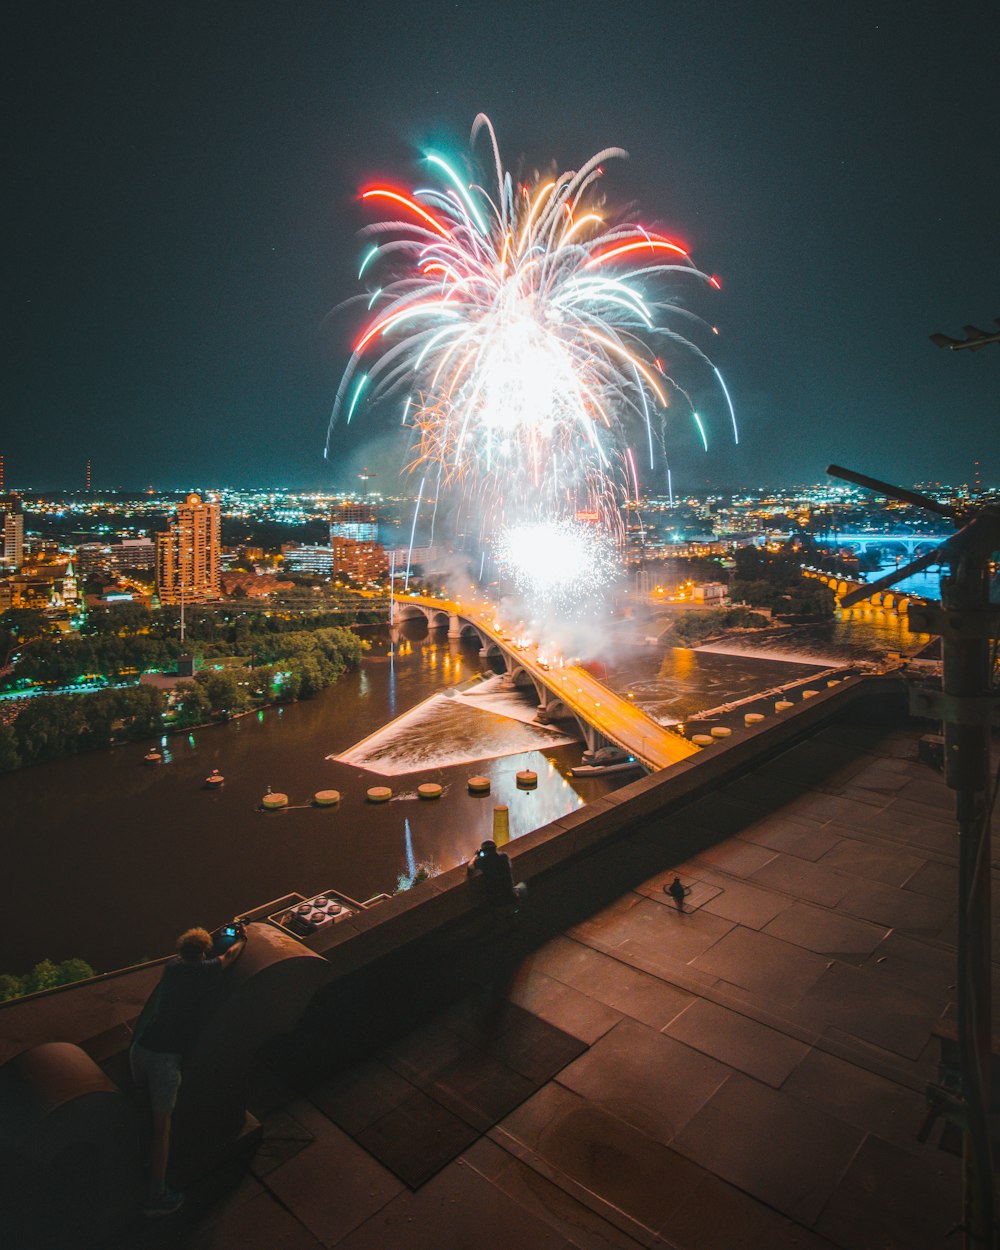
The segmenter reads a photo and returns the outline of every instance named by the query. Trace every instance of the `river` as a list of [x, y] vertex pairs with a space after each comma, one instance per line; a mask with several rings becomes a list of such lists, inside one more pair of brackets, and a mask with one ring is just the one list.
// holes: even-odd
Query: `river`
[[[0, 971], [24, 973], [39, 959], [80, 957], [102, 971], [166, 953], [180, 928], [199, 923], [213, 928], [229, 917], [293, 891], [309, 896], [331, 888], [359, 900], [405, 885], [420, 864], [439, 872], [466, 860], [492, 829], [494, 804], [508, 804], [512, 838], [555, 820], [629, 778], [569, 779], [567, 774], [582, 750], [562, 733], [527, 723], [533, 714], [528, 695], [505, 692], [492, 679], [458, 690], [483, 669], [476, 647], [407, 622], [391, 649], [386, 631], [372, 630], [372, 647], [362, 664], [319, 697], [166, 740], [164, 764], [144, 765], [145, 742], [44, 763], [0, 778], [0, 807], [7, 819]], [[756, 636], [745, 643], [699, 650], [624, 647], [608, 665], [606, 680], [667, 722], [825, 667], [914, 642], [894, 618], [873, 615]], [[276, 813], [257, 810], [267, 787], [289, 794], [290, 808]], [[392, 786], [394, 801], [378, 806], [366, 802], [366, 789], [375, 783]], [[474, 798], [465, 783], [475, 772], [491, 777], [492, 795]], [[442, 799], [429, 802], [415, 798], [420, 781], [437, 781], [446, 788]], [[344, 797], [335, 809], [312, 806], [316, 790], [337, 788]], [[538, 772], [537, 790], [517, 790], [514, 774], [524, 767]], [[215, 767], [226, 777], [220, 790], [205, 789], [204, 778]]]

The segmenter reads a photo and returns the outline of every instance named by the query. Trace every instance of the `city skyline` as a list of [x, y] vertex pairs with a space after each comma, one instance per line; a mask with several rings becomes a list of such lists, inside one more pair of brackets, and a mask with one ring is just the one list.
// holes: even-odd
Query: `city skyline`
[[[281, 479], [300, 488], [346, 489], [366, 464], [388, 484], [401, 468], [402, 446], [389, 426], [366, 426], [338, 444], [333, 467], [321, 459], [323, 433], [357, 319], [329, 312], [356, 289], [360, 188], [374, 173], [415, 177], [430, 139], [461, 152], [476, 111], [491, 113], [506, 151], [529, 168], [576, 164], [602, 145], [619, 142], [632, 153], [613, 190], [619, 205], [637, 199], [721, 278], [718, 353], [741, 423], [739, 449], [718, 438], [707, 457], [679, 421], [670, 450], [675, 486], [688, 494], [740, 484], [819, 482], [830, 459], [901, 481], [972, 481], [976, 458], [986, 485], [1000, 477], [991, 457], [1000, 406], [1000, 352], [940, 352], [927, 336], [990, 323], [1000, 310], [996, 279], [1000, 247], [990, 210], [1000, 190], [1000, 121], [992, 99], [1000, 14], [957, 23], [930, 5], [882, 5], [858, 18], [785, 6], [719, 6], [703, 13], [639, 2], [625, 24], [584, 2], [568, 36], [554, 9], [513, 5], [503, 21], [481, 6], [385, 9], [388, 40], [370, 30], [361, 10], [306, 3], [289, 14], [241, 11], [236, 17], [182, 3], [168, 12], [112, 3], [92, 13], [44, 2], [12, 19], [18, 66], [7, 84], [15, 119], [11, 324], [10, 427], [4, 436], [7, 482], [28, 489], [70, 488], [92, 463], [95, 488]], [[664, 494], [663, 482], [643, 480], [642, 490]]]

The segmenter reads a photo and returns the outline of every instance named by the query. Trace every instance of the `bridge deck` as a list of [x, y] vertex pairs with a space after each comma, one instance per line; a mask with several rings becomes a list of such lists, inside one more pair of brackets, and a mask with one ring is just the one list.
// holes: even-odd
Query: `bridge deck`
[[533, 645], [518, 645], [485, 619], [475, 607], [443, 599], [408, 596], [398, 602], [414, 604], [460, 617], [509, 656], [537, 682], [563, 703], [581, 720], [590, 725], [610, 741], [629, 752], [651, 769], [658, 770], [679, 762], [698, 752], [699, 748], [678, 735], [664, 728], [631, 702], [607, 688], [588, 671], [580, 666], [544, 667]]

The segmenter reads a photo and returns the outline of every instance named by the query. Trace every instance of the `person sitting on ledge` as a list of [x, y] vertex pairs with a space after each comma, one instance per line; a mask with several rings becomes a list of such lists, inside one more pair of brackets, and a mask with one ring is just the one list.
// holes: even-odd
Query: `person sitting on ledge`
[[148, 1099], [152, 1116], [152, 1132], [149, 1197], [143, 1213], [151, 1216], [171, 1214], [183, 1205], [183, 1196], [166, 1187], [172, 1116], [182, 1078], [182, 1065], [212, 1010], [223, 971], [238, 958], [247, 943], [244, 926], [238, 923], [231, 932], [234, 940], [222, 954], [213, 957], [213, 936], [203, 928], [190, 928], [178, 937], [177, 956], [165, 966], [162, 977], [139, 1019], [130, 1053], [130, 1066], [135, 1085]]
[[480, 874], [484, 882], [487, 898], [491, 905], [498, 908], [512, 906], [516, 907], [524, 899], [527, 889], [525, 882], [514, 884], [511, 863], [506, 853], [498, 851], [496, 843], [492, 840], [484, 840], [476, 855], [468, 862], [467, 869], [469, 875]]

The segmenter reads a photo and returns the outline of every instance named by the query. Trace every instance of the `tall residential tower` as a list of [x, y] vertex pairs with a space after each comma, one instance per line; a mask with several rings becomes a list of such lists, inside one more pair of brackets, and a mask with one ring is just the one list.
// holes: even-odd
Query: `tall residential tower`
[[220, 510], [217, 501], [203, 502], [199, 494], [189, 494], [184, 504], [178, 505], [170, 530], [157, 536], [157, 590], [161, 604], [171, 604], [204, 602], [220, 597], [220, 559], [221, 531]]
[[24, 526], [23, 505], [21, 499], [15, 495], [0, 495], [0, 567], [10, 571], [18, 570], [24, 562]]

